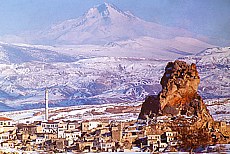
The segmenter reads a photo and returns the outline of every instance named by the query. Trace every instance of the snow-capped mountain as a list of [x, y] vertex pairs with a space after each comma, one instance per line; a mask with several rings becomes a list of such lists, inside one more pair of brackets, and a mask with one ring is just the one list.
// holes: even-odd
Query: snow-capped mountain
[[[94, 7], [90, 9], [82, 16], [78, 18], [64, 21], [58, 24], [55, 24], [45, 30], [39, 32], [33, 33], [31, 40], [36, 44], [98, 44], [102, 45], [107, 44], [111, 42], [123, 41], [128, 40], [137, 39], [141, 37], [150, 37], [155, 39], [168, 40], [172, 39], [176, 37], [183, 37], [187, 39], [191, 38], [200, 40], [204, 39], [184, 29], [164, 26], [156, 23], [150, 22], [145, 21], [135, 16], [129, 12], [125, 12], [119, 9], [115, 6], [111, 4], [105, 3]], [[199, 47], [204, 42], [195, 42], [198, 44], [191, 44]], [[185, 47], [188, 44], [184, 44]], [[164, 46], [166, 49], [167, 45]], [[209, 46], [205, 46], [206, 48]], [[173, 49], [175, 44], [174, 43]]]
[[[208, 48], [214, 47], [214, 46], [203, 41], [204, 37], [200, 37], [184, 29], [164, 26], [156, 23], [145, 21], [135, 16], [129, 12], [125, 12], [119, 9], [116, 6], [106, 3], [99, 5], [91, 8], [81, 17], [64, 21], [42, 30], [24, 34], [21, 37], [28, 42], [33, 44], [48, 45], [61, 47], [59, 51], [61, 54], [76, 55], [98, 56], [119, 57], [136, 57], [160, 59], [175, 59], [182, 56], [195, 54]], [[53, 49], [57, 51], [57, 48]]]

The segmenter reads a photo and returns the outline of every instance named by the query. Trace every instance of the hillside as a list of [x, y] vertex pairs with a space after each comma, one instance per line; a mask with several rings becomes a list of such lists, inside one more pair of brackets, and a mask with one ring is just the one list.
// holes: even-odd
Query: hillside
[[[130, 102], [143, 100], [147, 95], [158, 93], [161, 89], [159, 83], [160, 77], [164, 71], [164, 67], [168, 60], [149, 58], [96, 57], [89, 57], [85, 55], [78, 56], [60, 54], [60, 48], [41, 46], [43, 47], [36, 47], [28, 45], [15, 45], [5, 44], [1, 46], [1, 62], [0, 67], [1, 73], [0, 80], [1, 84], [0, 91], [0, 100], [4, 106], [4, 110], [19, 109], [39, 108], [44, 105], [44, 90], [47, 86], [50, 91], [50, 100], [51, 106], [67, 106], [83, 104], [98, 104], [116, 102]], [[229, 74], [227, 70], [229, 69], [229, 60], [230, 48], [215, 48], [206, 50], [196, 55], [192, 55], [180, 58], [188, 62], [195, 62], [200, 73], [201, 80], [199, 92], [203, 98], [229, 98]], [[9, 54], [14, 50], [19, 50], [21, 54], [18, 59]], [[34, 56], [35, 60], [31, 58], [34, 52], [41, 54], [43, 58]], [[47, 52], [50, 54], [42, 54]]]

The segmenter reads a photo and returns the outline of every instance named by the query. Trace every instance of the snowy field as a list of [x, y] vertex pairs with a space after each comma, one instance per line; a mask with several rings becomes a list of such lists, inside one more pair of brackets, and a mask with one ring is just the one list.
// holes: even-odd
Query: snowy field
[[[20, 45], [4, 44], [0, 43], [0, 98], [0, 111], [7, 111], [33, 109], [44, 107], [44, 91], [47, 86], [49, 90], [49, 94], [50, 106], [55, 107], [64, 107], [91, 104], [101, 104], [125, 102], [132, 102], [143, 101], [147, 95], [156, 94], [161, 90], [160, 80], [164, 72], [164, 68], [171, 59], [167, 58], [170, 54], [164, 53], [165, 58], [143, 57], [133, 57], [132, 50], [128, 50], [130, 55], [129, 57], [107, 56], [90, 56], [86, 54], [91, 51], [86, 51], [81, 54], [77, 47], [63, 49], [59, 47], [49, 47], [45, 46], [41, 47], [26, 45]], [[196, 63], [201, 81], [199, 87], [199, 93], [204, 99], [211, 98], [229, 98], [230, 84], [229, 64], [230, 48], [214, 48], [203, 51], [194, 55], [177, 55], [177, 57], [189, 63]], [[105, 48], [93, 52], [106, 52], [112, 50], [111, 52], [117, 53], [116, 48]], [[15, 53], [21, 56], [15, 57]]]
[[211, 100], [207, 101], [207, 108], [208, 108], [211, 115], [213, 116], [214, 120], [219, 121], [223, 121], [230, 122], [230, 99], [213, 99], [215, 100]]
[[[50, 108], [49, 111], [49, 119], [56, 120], [75, 120], [80, 121], [93, 119], [116, 120], [136, 120], [138, 117], [141, 108], [142, 102], [137, 102], [135, 103], [120, 103], [114, 104], [92, 105], [83, 105], [68, 107], [60, 107]], [[230, 122], [230, 100], [228, 99], [216, 100], [218, 99], [214, 99], [212, 100], [205, 100], [206, 105], [214, 119], [214, 120], [218, 121], [222, 120], [225, 121]], [[0, 116], [5, 116], [11, 118], [16, 122], [24, 122], [43, 121], [45, 112], [44, 108], [40, 108], [42, 109], [27, 110], [7, 112], [2, 112], [1, 111]]]
[[[123, 103], [115, 104], [93, 105], [82, 105], [78, 106], [66, 107], [50, 108], [49, 111], [49, 119], [54, 120], [75, 120], [80, 121], [94, 119], [115, 120], [121, 120], [119, 121], [126, 120], [136, 120], [138, 117], [140, 111], [141, 105], [140, 101], [139, 103]], [[0, 116], [5, 116], [10, 118], [17, 122], [29, 123], [35, 121], [40, 121], [44, 120], [45, 109], [43, 107], [42, 109], [26, 110], [20, 111], [6, 112], [2, 112], [1, 111]]]

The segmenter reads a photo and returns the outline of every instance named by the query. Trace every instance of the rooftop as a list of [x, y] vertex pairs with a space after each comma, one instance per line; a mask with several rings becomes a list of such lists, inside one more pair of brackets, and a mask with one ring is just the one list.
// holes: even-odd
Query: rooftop
[[12, 121], [12, 119], [4, 117], [0, 117], [0, 121]]
[[52, 124], [58, 124], [60, 122], [57, 121], [49, 120], [47, 121], [43, 121], [43, 123]]

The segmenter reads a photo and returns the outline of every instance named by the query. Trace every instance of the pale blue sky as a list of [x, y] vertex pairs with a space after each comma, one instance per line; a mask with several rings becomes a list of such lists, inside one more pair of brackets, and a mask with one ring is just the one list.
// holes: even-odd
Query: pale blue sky
[[122, 10], [129, 11], [135, 15], [145, 20], [159, 23], [163, 25], [178, 27], [181, 27], [196, 33], [206, 35], [210, 37], [227, 40], [230, 40], [230, 0], [0, 0], [0, 35], [20, 33], [27, 30], [32, 30], [46, 27], [50, 25], [67, 19], [76, 18], [82, 15], [90, 8], [104, 2], [112, 3]]

